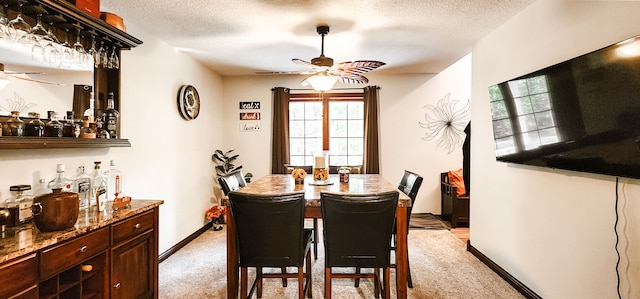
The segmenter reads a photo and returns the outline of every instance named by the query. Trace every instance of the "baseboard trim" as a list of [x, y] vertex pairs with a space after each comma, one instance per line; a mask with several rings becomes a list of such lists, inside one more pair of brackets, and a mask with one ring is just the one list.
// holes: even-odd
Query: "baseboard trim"
[[501, 277], [512, 286], [519, 292], [527, 298], [532, 299], [541, 299], [542, 297], [537, 294], [497, 264], [477, 249], [471, 245], [470, 239], [467, 242], [467, 250], [497, 274]]
[[178, 243], [159, 255], [159, 262], [162, 262], [176, 252], [195, 239], [203, 233], [212, 227], [212, 223], [208, 221], [208, 223]]

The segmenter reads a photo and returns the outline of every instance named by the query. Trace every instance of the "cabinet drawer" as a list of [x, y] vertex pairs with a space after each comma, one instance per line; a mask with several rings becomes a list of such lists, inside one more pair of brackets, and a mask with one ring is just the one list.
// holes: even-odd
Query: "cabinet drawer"
[[7, 298], [17, 293], [34, 287], [37, 283], [38, 278], [37, 273], [38, 265], [36, 255], [36, 253], [12, 260], [0, 265], [0, 298]]
[[106, 250], [109, 246], [109, 231], [106, 227], [76, 238], [64, 243], [42, 251], [41, 254], [40, 271], [41, 279], [46, 279], [72, 266], [79, 264], [83, 261], [92, 257], [101, 252]]
[[153, 229], [154, 221], [154, 216], [153, 211], [147, 211], [149, 212], [131, 218], [112, 225], [112, 238], [113, 246], [123, 241], [127, 240], [147, 231]]

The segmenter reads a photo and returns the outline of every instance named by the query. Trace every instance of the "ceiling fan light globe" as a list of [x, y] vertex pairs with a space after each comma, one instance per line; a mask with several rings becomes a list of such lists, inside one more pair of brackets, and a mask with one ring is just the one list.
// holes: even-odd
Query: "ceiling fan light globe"
[[307, 80], [311, 85], [314, 90], [318, 91], [322, 91], [322, 92], [331, 90], [335, 84], [337, 82], [338, 78], [337, 76], [330, 76], [318, 74], [307, 78]]

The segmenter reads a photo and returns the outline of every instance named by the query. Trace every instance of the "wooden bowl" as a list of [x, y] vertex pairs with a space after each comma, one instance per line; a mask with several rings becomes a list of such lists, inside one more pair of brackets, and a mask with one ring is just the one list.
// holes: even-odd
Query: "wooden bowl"
[[126, 28], [124, 24], [123, 19], [119, 16], [115, 14], [107, 12], [100, 12], [100, 19], [104, 20], [107, 23], [125, 32], [126, 32]]

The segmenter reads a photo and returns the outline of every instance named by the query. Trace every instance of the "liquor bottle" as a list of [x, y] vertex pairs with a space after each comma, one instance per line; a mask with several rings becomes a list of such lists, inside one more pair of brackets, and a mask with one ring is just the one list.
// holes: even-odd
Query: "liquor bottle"
[[95, 123], [95, 110], [94, 106], [95, 101], [93, 92], [91, 92], [90, 95], [89, 104], [89, 108], [86, 109], [83, 114], [83, 120], [86, 120], [91, 124]]
[[115, 98], [113, 92], [109, 92], [108, 97], [107, 108], [105, 112], [106, 116], [105, 120], [106, 126], [111, 138], [117, 138], [119, 137], [117, 133], [119, 120], [119, 112], [115, 108]]
[[44, 131], [45, 123], [40, 120], [40, 114], [35, 112], [29, 112], [29, 116], [33, 118], [34, 119], [30, 121], [26, 124], [25, 129], [25, 136], [31, 136], [40, 137], [44, 136]]
[[82, 122], [82, 126], [80, 129], [79, 138], [83, 138], [94, 139], [96, 138], [96, 134], [94, 130], [92, 129], [88, 120], [89, 119], [83, 119]]
[[25, 124], [20, 118], [20, 112], [18, 111], [11, 111], [10, 117], [5, 123], [4, 129], [3, 132], [4, 136], [24, 136]]
[[65, 165], [63, 164], [58, 164], [57, 167], [56, 173], [56, 177], [48, 183], [48, 188], [53, 190], [54, 189], [62, 189], [62, 191], [66, 191], [71, 192], [72, 190], [72, 184], [73, 182], [65, 177]]
[[104, 211], [106, 206], [106, 200], [108, 192], [107, 181], [105, 174], [100, 170], [101, 161], [94, 161], [94, 170], [91, 175], [91, 206], [97, 206], [98, 211]]
[[76, 134], [76, 126], [74, 123], [74, 112], [72, 111], [67, 111], [63, 123], [63, 137], [78, 137]]
[[117, 167], [115, 160], [110, 160], [110, 169], [106, 171], [107, 179], [107, 183], [108, 181], [107, 187], [109, 192], [107, 197], [107, 201], [113, 202], [122, 191], [122, 173]]
[[104, 119], [106, 119], [106, 115], [103, 111], [101, 117], [97, 118], [96, 123], [96, 138], [109, 139], [111, 138], [109, 133], [107, 129], [106, 130], [106, 125]]
[[56, 112], [52, 112], [51, 114], [50, 112], [50, 119], [45, 125], [44, 136], [47, 137], [63, 137], [63, 125], [58, 119], [58, 115]]
[[91, 198], [91, 178], [85, 171], [85, 166], [79, 166], [77, 172], [76, 176], [74, 177], [73, 184], [73, 188], [74, 192], [78, 193], [80, 202], [79, 201], [79, 205], [80, 209], [88, 208], [90, 206]]
[[33, 198], [23, 193], [26, 191], [31, 190], [31, 185], [15, 185], [10, 187], [10, 191], [15, 194], [8, 199], [7, 199], [5, 203], [10, 213], [10, 217], [14, 222], [13, 224], [17, 225], [24, 224], [30, 222], [33, 218], [33, 214], [31, 210], [31, 206], [33, 205]]

